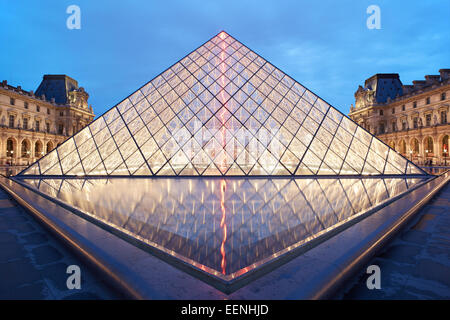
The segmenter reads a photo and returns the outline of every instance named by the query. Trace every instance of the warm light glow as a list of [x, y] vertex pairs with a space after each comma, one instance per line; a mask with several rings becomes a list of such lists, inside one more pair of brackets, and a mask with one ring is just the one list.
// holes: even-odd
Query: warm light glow
[[221, 265], [222, 271], [222, 272], [225, 276], [226, 272], [226, 258], [225, 245], [227, 238], [227, 234], [226, 215], [225, 200], [226, 182], [225, 180], [221, 180], [220, 188], [221, 192], [221, 204], [220, 202], [222, 213], [222, 219], [220, 225], [220, 226], [223, 230], [223, 239], [221, 245], [220, 250], [222, 257]]
[[[419, 178], [392, 178], [386, 179], [293, 178], [289, 177], [272, 179], [256, 178], [208, 178], [204, 178], [90, 179], [71, 178], [63, 179], [23, 179], [29, 186], [76, 208], [94, 219], [110, 226], [119, 232], [123, 232], [136, 239], [144, 242], [212, 275], [227, 279], [240, 275], [296, 247], [301, 242], [307, 242], [321, 232], [327, 232], [347, 219], [351, 219], [388, 199], [394, 197], [424, 181]], [[217, 184], [214, 193], [210, 187], [213, 181]], [[237, 183], [236, 191], [229, 183]], [[259, 191], [254, 187], [257, 182]], [[335, 202], [340, 205], [331, 207]]]

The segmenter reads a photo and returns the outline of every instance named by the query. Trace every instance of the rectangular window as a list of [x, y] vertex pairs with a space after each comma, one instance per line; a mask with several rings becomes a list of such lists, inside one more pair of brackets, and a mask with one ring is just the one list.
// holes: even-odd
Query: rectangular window
[[383, 123], [381, 124], [380, 124], [379, 128], [379, 132], [380, 134], [384, 134], [385, 132], [385, 128]]
[[447, 122], [447, 112], [445, 111], [441, 111], [441, 124], [446, 124]]
[[28, 118], [24, 118], [23, 121], [23, 129], [28, 129]]
[[39, 112], [40, 112], [40, 106], [36, 105], [36, 111]]
[[392, 122], [392, 132], [395, 132], [396, 130], [396, 122]]
[[47, 114], [50, 114], [50, 110], [51, 109], [47, 108]]
[[9, 127], [12, 128], [14, 127], [15, 118], [14, 115], [10, 115], [9, 118]]
[[62, 135], [63, 134], [63, 130], [64, 128], [63, 124], [59, 124], [58, 127], [58, 134]]
[[427, 97], [426, 100], [426, 104], [430, 104], [430, 97]]
[[407, 129], [407, 125], [406, 121], [403, 121], [402, 124], [402, 130], [406, 130]]
[[64, 116], [64, 112], [62, 111], [60, 111], [60, 116]]
[[10, 98], [10, 103], [11, 105], [15, 105], [15, 99], [14, 98]]
[[402, 105], [402, 111], [405, 111], [405, 105]]
[[413, 102], [413, 108], [416, 108], [417, 106], [417, 102]]
[[35, 124], [35, 130], [38, 131], [40, 130], [40, 121], [37, 121], [36, 119]]
[[379, 113], [381, 115], [383, 115], [383, 110], [380, 110]]
[[426, 126], [431, 126], [431, 114], [427, 114], [425, 117], [426, 121]]
[[441, 99], [442, 101], [446, 99], [446, 93], [444, 92], [442, 93], [441, 94]]
[[27, 109], [28, 109], [29, 105], [28, 106], [28, 102], [24, 102], [24, 108]]
[[46, 129], [47, 133], [50, 133], [50, 123], [46, 123]]
[[416, 118], [413, 118], [413, 128], [416, 129], [418, 128], [418, 117], [414, 117]]
[[392, 108], [392, 114], [395, 114], [395, 108]]

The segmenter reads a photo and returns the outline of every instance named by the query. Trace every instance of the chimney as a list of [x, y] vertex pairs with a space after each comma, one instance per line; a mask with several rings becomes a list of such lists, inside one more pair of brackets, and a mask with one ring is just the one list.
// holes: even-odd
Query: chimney
[[422, 80], [415, 80], [414, 79], [413, 84], [415, 90], [423, 88], [426, 84], [426, 81]]
[[440, 69], [439, 72], [440, 72], [440, 76], [442, 81], [446, 80], [450, 78], [450, 69]]
[[427, 84], [429, 84], [438, 83], [440, 79], [440, 75], [426, 75], [425, 78], [427, 80], [425, 80]]

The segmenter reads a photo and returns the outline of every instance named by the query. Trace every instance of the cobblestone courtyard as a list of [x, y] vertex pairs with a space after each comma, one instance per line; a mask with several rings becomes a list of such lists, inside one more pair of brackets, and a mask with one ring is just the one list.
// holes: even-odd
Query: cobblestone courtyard
[[[7, 193], [0, 189], [0, 299], [114, 299], [121, 298], [120, 294], [111, 289], [76, 256], [38, 223], [35, 219], [9, 197]], [[68, 265], [78, 265], [81, 270], [81, 289], [69, 290], [66, 285], [67, 278], [71, 275], [66, 273]]]

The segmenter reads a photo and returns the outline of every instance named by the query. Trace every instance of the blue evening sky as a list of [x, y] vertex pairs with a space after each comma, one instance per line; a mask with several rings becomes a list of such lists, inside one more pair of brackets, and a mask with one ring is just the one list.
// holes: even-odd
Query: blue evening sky
[[[93, 105], [96, 115], [100, 115], [158, 74], [223, 29], [346, 114], [354, 100], [354, 93], [360, 83], [375, 73], [399, 73], [403, 84], [411, 84], [412, 80], [421, 80], [427, 74], [437, 74], [440, 68], [450, 68], [450, 1], [384, 1], [378, 0], [364, 1], [248, 1], [244, 0], [212, 1], [133, 1], [43, 0], [39, 1], [1, 1], [0, 6], [0, 80], [5, 79], [14, 86], [20, 85], [26, 90], [36, 90], [44, 74], [66, 74], [76, 79], [90, 94], [89, 103]], [[81, 30], [69, 30], [66, 26], [66, 8], [73, 3], [81, 8]], [[381, 30], [370, 30], [366, 27], [367, 7], [374, 4], [381, 8]]]

